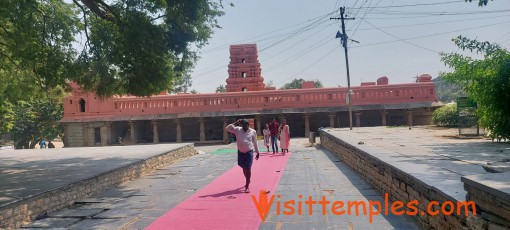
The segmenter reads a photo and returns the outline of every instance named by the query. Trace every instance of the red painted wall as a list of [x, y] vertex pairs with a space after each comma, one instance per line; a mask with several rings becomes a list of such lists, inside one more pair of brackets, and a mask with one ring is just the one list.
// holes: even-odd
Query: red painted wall
[[[346, 106], [345, 96], [347, 91], [346, 87], [304, 89], [282, 90], [271, 90], [248, 92], [238, 92], [195, 94], [157, 95], [147, 98], [129, 96], [121, 97], [115, 97], [103, 100], [99, 99], [95, 94], [82, 91], [77, 85], [71, 83], [73, 90], [65, 99], [64, 106], [64, 122], [84, 120], [91, 121], [95, 119], [102, 120], [107, 117], [111, 120], [128, 120], [131, 116], [142, 115], [157, 115], [202, 112], [253, 111], [273, 109], [283, 109], [316, 107], [333, 107]], [[374, 85], [350, 87], [354, 93], [352, 100], [352, 105], [398, 104], [403, 103], [436, 102], [434, 83], [426, 79], [425, 82], [410, 83], [406, 84]], [[79, 99], [85, 100], [85, 112], [80, 112]]]

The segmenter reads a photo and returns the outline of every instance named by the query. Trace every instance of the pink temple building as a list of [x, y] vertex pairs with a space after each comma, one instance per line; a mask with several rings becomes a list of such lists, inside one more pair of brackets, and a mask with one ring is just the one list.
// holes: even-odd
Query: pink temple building
[[[117, 97], [101, 100], [93, 93], [83, 91], [78, 85], [71, 83], [72, 91], [64, 100], [64, 118], [60, 121], [64, 126], [64, 143], [66, 147], [125, 144], [173, 142], [200, 142], [217, 141], [228, 142], [228, 135], [224, 129], [227, 124], [239, 118], [253, 118], [256, 131], [260, 134], [264, 123], [268, 123], [272, 117], [279, 119], [285, 118], [292, 129], [291, 136], [308, 136], [309, 131], [315, 131], [320, 127], [349, 127], [348, 108], [346, 101], [347, 87], [315, 88], [312, 82], [304, 82], [302, 89], [276, 90], [265, 86], [255, 44], [230, 46], [230, 61], [226, 89], [227, 93], [181, 94], [172, 95], [161, 94], [146, 98], [127, 96]], [[354, 126], [419, 125], [430, 124], [432, 109], [432, 103], [437, 101], [431, 75], [423, 74], [414, 83], [400, 84], [389, 84], [388, 77], [381, 77], [375, 82], [364, 82], [359, 86], [350, 87], [354, 93], [352, 100]]]

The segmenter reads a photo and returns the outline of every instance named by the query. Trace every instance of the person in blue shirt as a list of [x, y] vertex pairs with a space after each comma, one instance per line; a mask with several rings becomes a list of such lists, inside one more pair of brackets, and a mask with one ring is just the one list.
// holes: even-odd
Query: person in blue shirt
[[45, 140], [41, 140], [39, 144], [40, 145], [40, 149], [45, 149], [46, 148], [46, 144]]

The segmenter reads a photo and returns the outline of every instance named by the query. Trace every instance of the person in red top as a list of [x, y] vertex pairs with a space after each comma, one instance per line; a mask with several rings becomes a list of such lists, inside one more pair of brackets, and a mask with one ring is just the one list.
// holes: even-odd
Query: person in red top
[[273, 153], [278, 152], [278, 145], [277, 140], [278, 142], [279, 125], [276, 121], [276, 120], [273, 116], [271, 123], [270, 122], [269, 127], [271, 138], [271, 142]]

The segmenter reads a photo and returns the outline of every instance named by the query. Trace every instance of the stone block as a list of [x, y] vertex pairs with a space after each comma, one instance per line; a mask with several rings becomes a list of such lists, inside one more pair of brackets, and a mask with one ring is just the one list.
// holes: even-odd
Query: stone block
[[72, 218], [72, 217], [81, 218], [89, 218], [104, 211], [104, 209], [66, 209], [64, 210], [53, 213], [48, 214], [49, 217]]
[[70, 226], [82, 220], [79, 218], [47, 218], [45, 219], [39, 220], [29, 224], [25, 225], [23, 225], [23, 228], [65, 228]]
[[402, 181], [400, 183], [400, 188], [402, 191], [406, 191], [406, 187], [407, 187], [405, 183]]
[[488, 230], [510, 230], [510, 228], [508, 227], [503, 226], [495, 223], [489, 223], [488, 226]]
[[128, 225], [131, 223], [135, 222], [135, 221], [140, 218], [135, 217], [137, 218], [131, 218], [109, 219], [88, 219], [81, 221], [76, 224], [69, 227], [68, 229], [80, 229], [78, 230], [87, 229], [123, 229]]
[[122, 199], [117, 197], [101, 197], [99, 198], [89, 198], [77, 200], [76, 203], [115, 203], [120, 201], [124, 199]]
[[140, 215], [144, 211], [140, 209], [112, 209], [99, 214], [93, 217], [95, 219], [107, 219], [124, 218], [136, 216]]
[[481, 215], [481, 217], [491, 223], [493, 223], [504, 226], [508, 228], [510, 228], [510, 220], [501, 218], [501, 217], [484, 212], [482, 212]]

